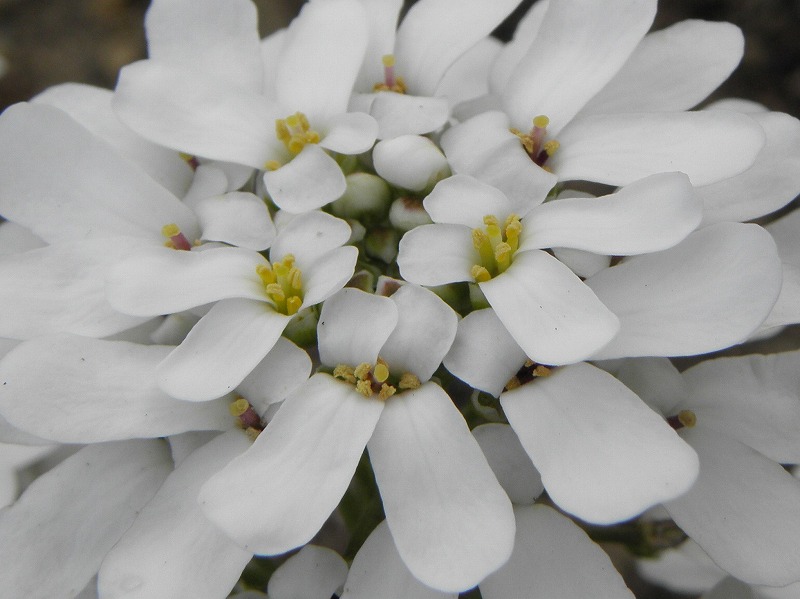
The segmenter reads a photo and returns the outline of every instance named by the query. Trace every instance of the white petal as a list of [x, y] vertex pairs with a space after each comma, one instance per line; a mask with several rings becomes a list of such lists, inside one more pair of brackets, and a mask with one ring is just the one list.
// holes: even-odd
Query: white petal
[[[701, 599], [762, 599], [763, 595], [759, 594], [749, 585], [738, 580], [732, 577], [727, 577], [721, 581], [706, 593], [702, 595]], [[792, 595], [787, 595], [787, 599], [791, 599]]]
[[378, 133], [378, 125], [374, 118], [368, 114], [357, 112], [351, 112], [337, 115], [327, 123], [327, 132], [320, 142], [320, 146], [335, 152], [348, 155], [359, 154], [365, 152], [371, 148], [374, 143]]
[[193, 210], [203, 199], [224, 194], [228, 189], [228, 178], [221, 164], [210, 162], [201, 164], [196, 168], [191, 184], [183, 197], [183, 202]]
[[400, 240], [397, 261], [402, 277], [407, 280], [418, 284], [432, 286], [454, 282], [474, 280], [471, 274], [471, 267], [479, 262], [479, 257], [472, 244], [472, 234], [470, 229], [461, 225], [441, 224], [419, 226], [406, 233]]
[[[81, 450], [32, 483], [18, 502], [0, 513], [0, 562], [15, 566], [0, 568], [0, 588], [11, 591], [14, 597], [44, 597], [55, 599], [69, 599], [78, 594], [97, 571], [104, 557], [130, 526], [140, 511], [156, 492], [172, 466], [165, 442], [157, 440], [147, 440], [92, 445]], [[81, 550], [75, 550], [77, 541]]]
[[156, 387], [155, 368], [171, 349], [163, 346], [146, 346], [120, 341], [105, 341], [69, 335], [56, 335], [36, 338], [22, 344], [6, 356], [0, 368], [0, 376], [4, 383], [0, 388], [0, 405], [4, 416], [13, 424], [44, 438], [70, 443], [84, 443], [144, 437], [159, 437], [191, 430], [219, 430], [229, 428], [232, 421], [225, 402], [216, 402], [201, 406], [176, 400], [164, 394]]
[[397, 551], [386, 521], [384, 520], [371, 533], [355, 556], [346, 581], [341, 599], [373, 599], [377, 597], [384, 599], [406, 599], [412, 597], [416, 599], [457, 599], [459, 593], [445, 593], [432, 589], [418, 581], [409, 571]]
[[[675, 592], [694, 595], [701, 593], [713, 586], [727, 575], [723, 570], [719, 568], [693, 540], [689, 538], [677, 547], [662, 552], [655, 558], [645, 558], [636, 560], [636, 570], [644, 579], [671, 590]], [[733, 599], [726, 596], [717, 599]]]
[[379, 126], [378, 139], [387, 139], [403, 135], [415, 134], [419, 135], [438, 130], [446, 123], [450, 113], [449, 105], [446, 99], [442, 98], [408, 95], [390, 92], [381, 92], [376, 95], [369, 112], [376, 120]]
[[373, 153], [373, 162], [377, 174], [391, 184], [406, 189], [414, 191], [421, 191], [427, 188], [434, 182], [450, 172], [447, 161], [437, 146], [428, 138], [415, 135], [406, 135], [382, 141], [375, 146]]
[[696, 197], [687, 177], [681, 173], [660, 173], [631, 184], [610, 195], [596, 198], [563, 198], [540, 205], [533, 209], [523, 221], [523, 230], [520, 241], [520, 249], [560, 247], [575, 248], [601, 254], [624, 255], [644, 253], [670, 248], [684, 238], [699, 225], [702, 214], [702, 205]]
[[588, 597], [595, 599], [635, 599], [605, 552], [597, 545], [572, 521], [548, 506], [515, 507], [517, 534], [512, 559], [499, 570], [480, 584], [481, 595], [486, 599], [509, 599], [513, 597], [526, 597], [532, 599], [584, 599]]
[[431, 291], [414, 285], [403, 285], [390, 297], [398, 309], [399, 319], [393, 331], [380, 351], [380, 355], [388, 364], [392, 372], [400, 373], [407, 372], [413, 373], [422, 381], [429, 380], [441, 363], [444, 356], [448, 351], [456, 335], [458, 319], [453, 309]]
[[715, 359], [701, 363], [685, 372], [683, 376], [688, 389], [682, 406], [695, 412], [701, 425], [724, 433], [746, 444], [779, 463], [800, 463], [800, 441], [796, 432], [800, 429], [800, 403], [797, 399], [797, 391], [800, 387], [800, 352], [795, 351], [763, 356], [757, 355]]
[[363, 397], [350, 385], [333, 379], [326, 374], [317, 374], [285, 400], [275, 417], [250, 448], [207, 482], [200, 491], [199, 501], [205, 514], [241, 546], [258, 554], [282, 553], [308, 542], [317, 532], [345, 492], [368, 440], [383, 409], [383, 403]]
[[174, 397], [191, 401], [204, 401], [223, 396], [233, 390], [256, 366], [274, 346], [291, 318], [276, 311], [264, 302], [240, 298], [219, 301], [192, 329], [180, 346], [174, 349], [158, 367], [158, 383], [161, 388]]
[[689, 396], [687, 384], [681, 374], [668, 358], [645, 358], [626, 359], [614, 375], [656, 411], [666, 417], [677, 414], [679, 410], [678, 406]]
[[292, 391], [307, 380], [311, 373], [312, 364], [309, 355], [286, 338], [281, 337], [267, 355], [237, 387], [237, 392], [255, 406], [258, 413], [263, 415], [269, 405], [281, 401]]
[[349, 225], [343, 220], [321, 211], [312, 211], [292, 218], [287, 224], [279, 224], [279, 234], [272, 246], [270, 256], [273, 261], [280, 260], [289, 253], [293, 255], [299, 268], [304, 269], [331, 251], [347, 242], [351, 233]]
[[481, 39], [471, 48], [459, 57], [447, 71], [437, 87], [436, 95], [446, 97], [451, 106], [472, 100], [478, 101], [490, 92], [489, 87], [489, 77], [494, 61], [505, 45], [495, 38], [490, 36]]
[[208, 73], [188, 72], [165, 63], [147, 60], [127, 65], [120, 72], [114, 98], [114, 109], [120, 119], [133, 130], [156, 143], [178, 150], [212, 159], [235, 162], [255, 168], [262, 168], [265, 162], [283, 151], [283, 147], [275, 136], [274, 125], [275, 118], [285, 118], [285, 114], [259, 94], [246, 88], [235, 86], [225, 79], [220, 79]]
[[800, 580], [800, 546], [796, 543], [800, 534], [800, 482], [784, 470], [781, 466], [726, 435], [708, 430], [699, 424], [695, 429], [687, 430], [683, 435], [696, 450], [701, 459], [699, 479], [687, 494], [664, 504], [675, 522], [703, 548], [717, 564], [741, 580], [752, 583], [780, 586]]
[[674, 248], [655, 254], [633, 257], [588, 279], [586, 283], [620, 319], [621, 329], [618, 335], [597, 354], [597, 359], [631, 356], [667, 356], [701, 354], [730, 346], [747, 338], [767, 316], [780, 290], [781, 271], [771, 239], [759, 226], [734, 223], [720, 223], [695, 232]]
[[532, 360], [545, 364], [564, 364], [583, 360], [608, 343], [619, 330], [619, 323], [616, 317], [578, 277], [564, 265], [545, 252], [535, 250], [516, 254], [510, 269], [486, 282], [480, 283], [480, 287], [490, 304], [514, 339]]
[[751, 167], [739, 175], [710, 185], [698, 188], [697, 192], [705, 207], [704, 224], [728, 220], [746, 221], [775, 211], [794, 199], [800, 189], [800, 120], [786, 114], [775, 112], [750, 114], [762, 127], [766, 136], [766, 143]]
[[491, 2], [480, 0], [429, 0], [423, 3], [413, 5], [406, 15], [398, 29], [395, 47], [398, 71], [406, 80], [410, 93], [432, 96], [445, 72], [457, 58], [481, 39], [486, 36], [509, 15], [519, 2], [518, 0], [498, 0]]
[[554, 256], [560, 261], [566, 265], [577, 275], [582, 278], [587, 278], [596, 274], [602, 270], [609, 267], [611, 263], [611, 256], [588, 252], [571, 248], [551, 248]]
[[520, 20], [514, 31], [513, 37], [504, 47], [492, 66], [490, 74], [489, 86], [492, 92], [498, 94], [506, 87], [514, 69], [524, 57], [531, 44], [537, 35], [545, 14], [549, 6], [549, 0], [540, 0], [532, 5]]
[[424, 198], [423, 205], [433, 221], [437, 223], [459, 224], [472, 228], [482, 228], [484, 224], [484, 217], [488, 215], [495, 215], [501, 224], [512, 211], [512, 205], [501, 191], [468, 175], [454, 175], [439, 182], [430, 194]]
[[60, 110], [43, 104], [18, 104], [6, 110], [0, 119], [0, 140], [6, 156], [0, 165], [0, 185], [4, 190], [0, 200], [0, 214], [27, 227], [44, 240], [50, 242], [96, 237], [134, 236], [161, 242], [161, 226], [176, 222], [190, 237], [196, 233], [196, 225], [190, 210], [137, 166], [122, 156], [111, 146], [85, 129]]
[[189, 71], [198, 71], [228, 81], [232, 84], [256, 92], [260, 91], [263, 78], [256, 7], [248, 0], [234, 0], [221, 4], [215, 0], [173, 0], [168, 2], [153, 2], [145, 17], [148, 54], [150, 58]]
[[694, 20], [685, 20], [644, 37], [625, 64], [611, 81], [583, 107], [582, 114], [683, 110], [688, 110], [702, 101], [724, 81], [738, 65], [743, 53], [744, 39], [741, 30], [731, 23]]
[[658, 172], [682, 171], [688, 175], [693, 185], [706, 185], [739, 174], [752, 165], [765, 140], [763, 129], [751, 118], [746, 115], [723, 111], [700, 111], [702, 112], [629, 113], [617, 115], [593, 115], [577, 118], [557, 136], [561, 147], [547, 162], [561, 181], [581, 179], [616, 185], [624, 185]]
[[453, 374], [471, 386], [489, 393], [497, 397], [511, 378], [525, 362], [526, 355], [491, 309], [474, 310], [459, 322], [456, 336], [450, 350], [443, 360], [445, 367]]
[[26, 251], [43, 247], [47, 244], [27, 228], [11, 221], [3, 221], [0, 225], [0, 256], [22, 253]]
[[263, 83], [262, 92], [265, 97], [272, 101], [277, 102], [277, 96], [276, 81], [278, 68], [285, 43], [288, 37], [288, 32], [286, 28], [282, 28], [272, 32], [266, 37], [261, 40], [260, 47], [261, 61], [263, 69]]
[[143, 241], [133, 238], [118, 238], [113, 240], [91, 239], [56, 244], [22, 253], [0, 257], [0, 336], [23, 339], [59, 331], [92, 336], [104, 336], [128, 329], [142, 322], [141, 318], [121, 313], [112, 308], [106, 298], [105, 277], [114, 263], [140, 251]]
[[390, 529], [399, 553], [411, 572], [422, 582], [434, 588], [446, 591], [464, 590], [472, 587], [507, 560], [513, 546], [514, 526], [511, 505], [462, 417], [445, 392], [436, 383], [426, 383], [421, 388], [394, 396], [388, 401], [368, 446], [370, 457]]
[[369, 40], [362, 65], [355, 86], [356, 91], [364, 92], [372, 91], [374, 84], [384, 80], [384, 71], [381, 58], [385, 55], [393, 53], [397, 25], [400, 12], [403, 6], [402, 0], [362, 0], [361, 3], [365, 10], [368, 22]]
[[[318, 325], [318, 339], [320, 360], [324, 365], [334, 367], [342, 363], [354, 367], [364, 362], [374, 364], [380, 350], [398, 323], [398, 307], [388, 298], [367, 293], [354, 288], [345, 288], [330, 298], [323, 305]], [[368, 323], [368, 329], [361, 328], [362, 323]]]
[[560, 508], [586, 521], [603, 524], [621, 521], [636, 516], [649, 507], [682, 494], [690, 487], [697, 475], [698, 461], [694, 451], [679, 438], [673, 429], [634, 394], [610, 375], [584, 362], [556, 370], [549, 376], [504, 393], [501, 397], [501, 403], [511, 425], [540, 473], [549, 495]]
[[66, 83], [50, 87], [33, 98], [31, 102], [52, 105], [64, 111], [89, 131], [112, 145], [124, 155], [145, 170], [149, 175], [173, 194], [179, 197], [183, 195], [192, 180], [192, 170], [178, 153], [153, 143], [135, 134], [118, 119], [112, 108], [113, 91], [80, 83]]
[[519, 505], [530, 505], [544, 490], [540, 474], [533, 465], [530, 458], [524, 450], [517, 436], [509, 425], [497, 423], [488, 423], [479, 426], [472, 430], [472, 434], [478, 442], [493, 472], [513, 503]]
[[249, 447], [249, 441], [242, 431], [234, 430], [217, 438], [191, 454], [166, 480], [153, 499], [144, 507], [132, 526], [104, 560], [98, 576], [98, 589], [103, 599], [148, 599], [154, 597], [184, 596], [196, 599], [218, 599], [232, 589], [252, 554], [242, 550], [204, 518], [196, 499], [200, 487], [208, 478]]
[[651, 25], [656, 11], [656, 0], [617, 0], [599, 3], [588, 0], [569, 2], [552, 2], [545, 14], [535, 39], [513, 73], [504, 92], [504, 104], [514, 126], [526, 131], [530, 128], [532, 119], [538, 115], [547, 115], [550, 119], [550, 129], [554, 134], [559, 132], [590, 98], [608, 82], [625, 62]]
[[347, 576], [348, 570], [347, 563], [334, 551], [328, 548], [311, 545], [307, 545], [276, 569], [269, 580], [268, 591], [271, 599], [329, 599], [343, 584]]
[[265, 300], [264, 287], [256, 272], [256, 266], [265, 263], [264, 257], [253, 251], [236, 248], [213, 248], [198, 252], [173, 250], [168, 248], [156, 247], [143, 250], [112, 268], [107, 281], [106, 292], [109, 301], [116, 309], [128, 314], [150, 316], [178, 312], [225, 298], [240, 297]]
[[359, 251], [352, 245], [333, 249], [324, 256], [314, 262], [311, 267], [303, 270], [304, 284], [304, 293], [302, 307], [306, 307], [314, 305], [325, 300], [343, 287], [353, 275]]
[[293, 112], [298, 110], [304, 112], [313, 123], [315, 117], [332, 116], [346, 111], [349, 98], [364, 56], [368, 40], [366, 13], [357, 0], [327, 0], [323, 2], [307, 3], [289, 28], [276, 77], [278, 101]]
[[276, 230], [264, 201], [252, 193], [240, 192], [231, 192], [226, 194], [206, 198], [196, 203], [195, 208], [201, 224], [203, 239], [223, 242], [258, 251], [264, 250], [270, 246], [276, 235]]
[[319, 208], [339, 198], [346, 190], [345, 176], [337, 162], [316, 144], [309, 144], [289, 162], [275, 171], [264, 172], [264, 183], [271, 198], [281, 209], [294, 213], [301, 213]]

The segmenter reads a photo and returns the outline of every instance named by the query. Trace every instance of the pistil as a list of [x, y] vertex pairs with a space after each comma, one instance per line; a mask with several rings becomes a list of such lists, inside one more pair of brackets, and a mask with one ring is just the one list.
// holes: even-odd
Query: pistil
[[171, 223], [162, 227], [162, 235], [167, 238], [164, 244], [167, 247], [178, 250], [187, 251], [191, 250], [191, 244], [189, 241], [181, 231], [177, 224]]
[[517, 136], [531, 159], [539, 166], [543, 167], [548, 159], [559, 149], [560, 145], [558, 141], [554, 140], [549, 140], [545, 141], [547, 133], [547, 127], [549, 124], [549, 118], [544, 115], [538, 115], [533, 120], [533, 125], [530, 133], [524, 133], [517, 129], [511, 127], [510, 132]]
[[374, 92], [383, 91], [390, 91], [403, 94], [406, 93], [406, 86], [402, 78], [395, 75], [395, 57], [391, 54], [382, 56], [382, 61], [384, 69], [384, 81], [376, 83], [373, 87]]

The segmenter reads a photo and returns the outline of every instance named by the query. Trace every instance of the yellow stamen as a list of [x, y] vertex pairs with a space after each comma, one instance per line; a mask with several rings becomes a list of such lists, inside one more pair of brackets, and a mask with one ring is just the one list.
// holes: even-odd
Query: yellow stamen
[[291, 316], [298, 312], [302, 305], [302, 299], [295, 295], [296, 296], [291, 296], [286, 299], [286, 315]]
[[697, 419], [696, 414], [691, 410], [683, 410], [678, 413], [678, 419], [681, 424], [688, 428], [692, 428], [696, 425]]
[[355, 385], [357, 379], [354, 374], [354, 369], [350, 366], [344, 364], [340, 364], [335, 367], [333, 372], [333, 376], [340, 379], [348, 382]]
[[511, 390], [517, 388], [521, 386], [521, 383], [518, 377], [514, 376], [507, 382], [504, 388], [506, 391]]
[[290, 270], [287, 277], [289, 284], [290, 288], [297, 291], [302, 291], [303, 286], [302, 281], [302, 276], [301, 272], [298, 268], [293, 266]]
[[249, 439], [253, 442], [255, 441], [262, 431], [256, 428], [252, 427], [248, 427], [245, 431], [246, 434]]
[[401, 375], [398, 385], [399, 388], [404, 390], [415, 389], [421, 387], [421, 383], [418, 377], [412, 373], [406, 372]]
[[256, 267], [256, 271], [265, 286], [276, 282], [277, 278], [272, 268], [269, 264], [261, 264]]
[[484, 267], [480, 265], [473, 265], [471, 269], [471, 274], [476, 283], [485, 282], [491, 280], [491, 275], [488, 270]]
[[537, 365], [533, 370], [534, 376], [543, 377], [550, 376], [552, 373], [552, 369], [546, 366], [542, 365]]
[[282, 164], [276, 160], [267, 160], [264, 165], [263, 170], [275, 171], [281, 168]]
[[[301, 112], [297, 112], [283, 119], [276, 120], [275, 125], [275, 133], [278, 140], [282, 142], [289, 152], [294, 155], [299, 154], [307, 144], [315, 144], [319, 142], [321, 138], [318, 132], [310, 128], [309, 122], [306, 116]], [[269, 164], [276, 161], [270, 161], [265, 164], [269, 169]]]
[[272, 299], [277, 302], [283, 302], [287, 299], [284, 291], [280, 284], [276, 283], [273, 283], [266, 286], [266, 292], [268, 296]]
[[370, 381], [366, 380], [359, 380], [356, 384], [356, 390], [364, 396], [368, 398], [372, 396], [372, 385]]
[[543, 144], [543, 149], [548, 156], [552, 156], [560, 147], [560, 143], [556, 140], [549, 140]]
[[354, 370], [354, 374], [356, 378], [362, 381], [367, 380], [371, 373], [372, 368], [370, 364], [366, 363], [360, 363]]
[[240, 398], [230, 404], [229, 409], [230, 414], [235, 417], [238, 417], [245, 413], [250, 407], [249, 403], [245, 398]]
[[510, 245], [504, 241], [495, 246], [494, 256], [497, 264], [499, 273], [501, 273], [508, 269], [511, 263], [511, 258], [513, 251]]
[[383, 401], [385, 401], [396, 393], [396, 388], [390, 385], [383, 383], [378, 395], [378, 398]]

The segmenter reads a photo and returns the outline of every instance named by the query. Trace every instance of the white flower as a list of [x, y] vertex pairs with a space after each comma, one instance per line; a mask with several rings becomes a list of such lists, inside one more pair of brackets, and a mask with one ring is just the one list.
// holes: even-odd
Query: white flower
[[345, 189], [344, 173], [326, 150], [342, 154], [358, 154], [371, 148], [378, 130], [374, 118], [362, 113], [347, 113], [348, 100], [368, 42], [365, 12], [356, 0], [318, 0], [308, 3], [276, 46], [264, 46], [279, 53], [274, 73], [266, 73], [258, 36], [256, 11], [251, 1], [185, 0], [178, 2], [154, 1], [147, 15], [149, 59], [127, 66], [121, 72], [113, 104], [121, 120], [148, 139], [191, 154], [265, 169], [264, 184], [276, 205], [293, 212], [302, 212], [320, 207], [340, 197]]
[[407, 284], [386, 299], [353, 289], [345, 289], [324, 304], [318, 327], [320, 359], [334, 374], [318, 373], [289, 397], [251, 449], [236, 459], [204, 486], [199, 499], [207, 516], [243, 546], [259, 554], [280, 554], [312, 539], [344, 494], [364, 449], [368, 449], [386, 516], [402, 559], [415, 576], [429, 586], [449, 591], [468, 589], [507, 560], [513, 541], [513, 518], [509, 504], [462, 418], [445, 392], [430, 379], [455, 335], [456, 317], [442, 301], [426, 290]]

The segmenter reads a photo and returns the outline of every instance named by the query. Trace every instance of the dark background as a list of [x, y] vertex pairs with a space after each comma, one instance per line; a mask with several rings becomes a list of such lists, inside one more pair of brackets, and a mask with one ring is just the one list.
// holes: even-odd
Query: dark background
[[[47, 87], [61, 82], [79, 81], [113, 89], [119, 67], [146, 56], [142, 20], [149, 0], [0, 0], [0, 62], [5, 65], [5, 73], [0, 79], [0, 110], [13, 103], [25, 100]], [[654, 28], [659, 29], [686, 18], [730, 21], [743, 28], [746, 40], [745, 56], [740, 67], [715, 94], [714, 98], [733, 96], [755, 100], [772, 109], [800, 116], [800, 0], [661, 0]], [[286, 25], [303, 3], [299, 0], [254, 0], [259, 9], [261, 31], [263, 35]], [[617, 565], [625, 575], [631, 588], [640, 599], [663, 599], [681, 597], [651, 587], [634, 577], [621, 560]], [[798, 332], [791, 331], [768, 346], [748, 346], [737, 351], [776, 351], [800, 346]], [[515, 14], [496, 33], [506, 40], [513, 31], [516, 20], [533, 2], [526, 0]]]

